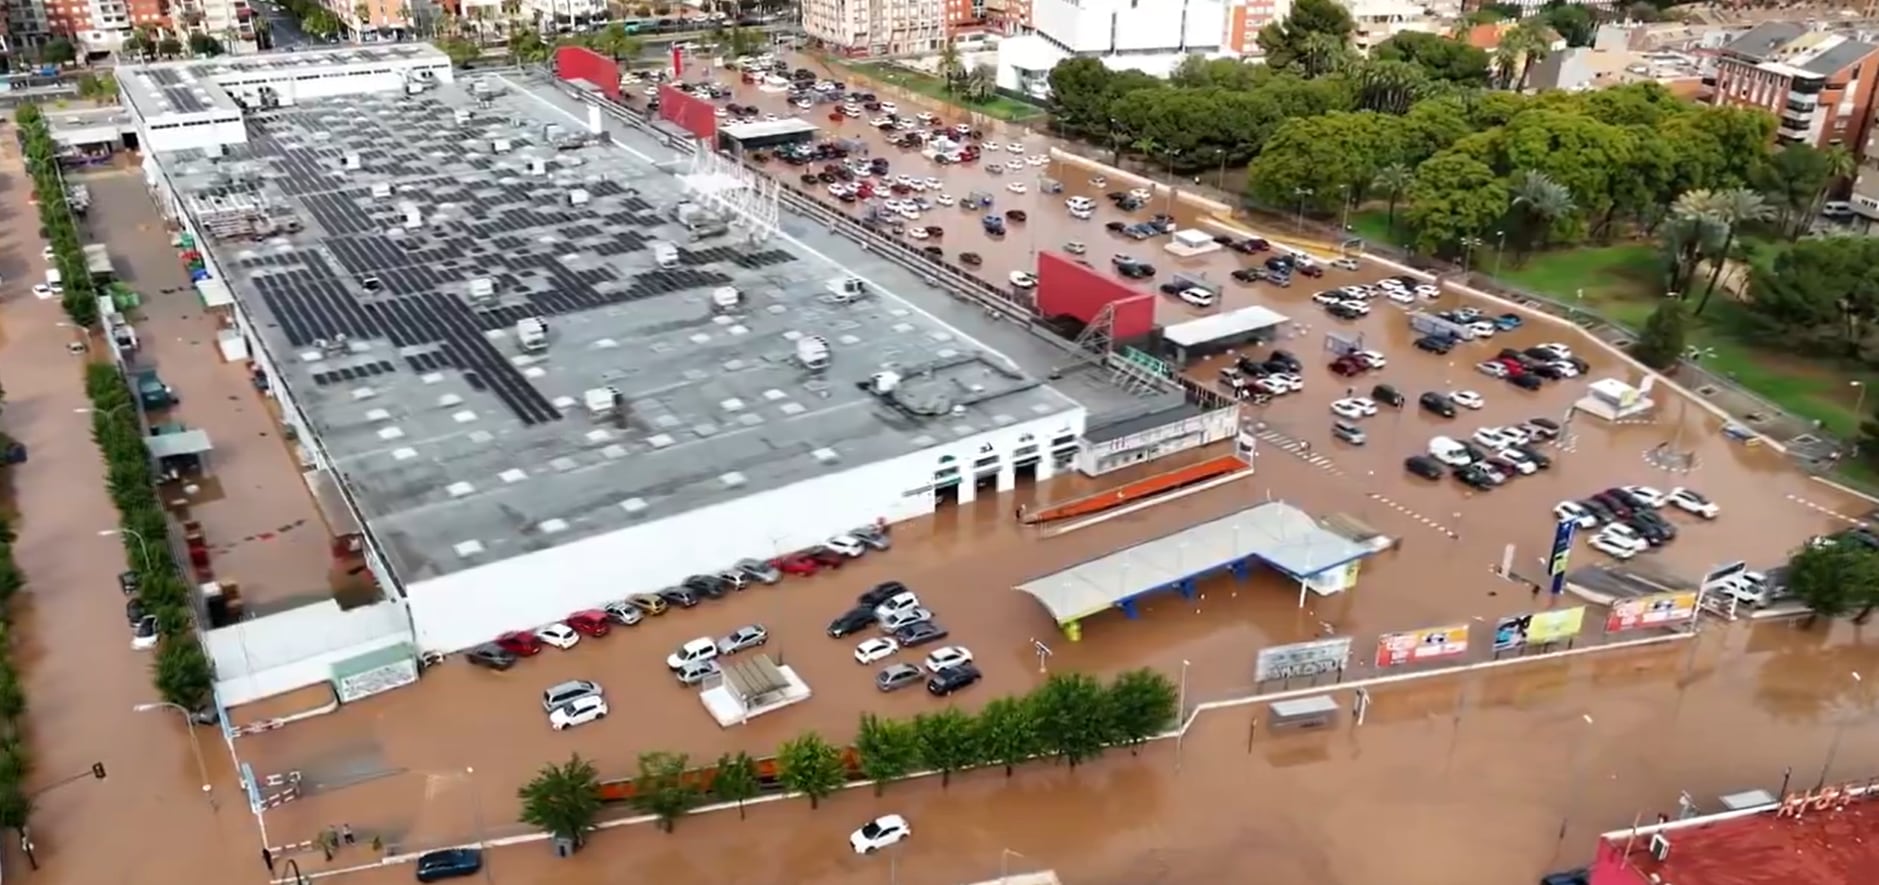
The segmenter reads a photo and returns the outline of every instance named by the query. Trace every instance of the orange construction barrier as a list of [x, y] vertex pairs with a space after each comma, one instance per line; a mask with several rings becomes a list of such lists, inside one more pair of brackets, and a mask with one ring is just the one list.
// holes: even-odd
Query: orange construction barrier
[[1023, 524], [1032, 525], [1097, 513], [1179, 488], [1245, 469], [1248, 465], [1236, 456], [1223, 456], [1166, 472], [1061, 504], [1026, 512], [1020, 517]]

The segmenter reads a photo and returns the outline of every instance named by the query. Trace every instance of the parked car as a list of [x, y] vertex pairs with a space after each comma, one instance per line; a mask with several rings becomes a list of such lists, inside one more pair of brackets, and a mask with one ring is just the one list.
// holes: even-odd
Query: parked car
[[1430, 480], [1439, 480], [1444, 475], [1445, 471], [1441, 463], [1432, 457], [1421, 455], [1410, 456], [1405, 461], [1405, 469], [1411, 474]]
[[585, 697], [603, 695], [604, 691], [600, 685], [592, 681], [576, 679], [556, 684], [543, 691], [542, 708], [544, 712], [551, 712], [557, 708]]
[[854, 653], [854, 657], [857, 663], [865, 665], [876, 662], [896, 654], [900, 648], [899, 643], [891, 638], [878, 637], [865, 640], [857, 645]]
[[722, 597], [732, 589], [732, 585], [721, 577], [714, 575], [693, 575], [686, 578], [682, 583], [682, 587], [703, 598], [717, 599]]
[[504, 652], [520, 657], [526, 657], [539, 654], [543, 647], [543, 643], [537, 636], [530, 632], [524, 631], [514, 631], [500, 635], [493, 643]]
[[1719, 506], [1694, 490], [1684, 487], [1676, 487], [1667, 495], [1666, 500], [1671, 504], [1687, 512], [1705, 519], [1715, 519], [1719, 514], [1720, 510]]
[[593, 637], [602, 637], [611, 632], [612, 620], [606, 612], [599, 610], [585, 610], [569, 616], [565, 623], [570, 628], [582, 635]]
[[505, 671], [513, 667], [518, 657], [494, 643], [487, 643], [472, 648], [465, 653], [465, 660], [472, 665], [499, 671]]
[[606, 605], [603, 610], [608, 618], [618, 625], [629, 626], [638, 624], [645, 616], [644, 612], [634, 604], [629, 601], [616, 601]]
[[767, 630], [763, 626], [754, 624], [738, 628], [727, 635], [719, 639], [717, 643], [719, 656], [728, 655], [740, 651], [765, 645], [768, 638]]
[[839, 568], [847, 561], [848, 557], [842, 553], [825, 546], [819, 546], [802, 552], [824, 568]]
[[891, 814], [879, 817], [865, 824], [851, 834], [850, 845], [857, 854], [870, 854], [880, 849], [896, 844], [909, 836], [911, 831], [905, 819], [899, 815]]
[[904, 648], [913, 648], [945, 639], [949, 636], [949, 631], [938, 623], [931, 620], [924, 620], [896, 630], [892, 637]]
[[906, 663], [894, 663], [879, 672], [875, 679], [878, 690], [882, 692], [895, 691], [919, 680], [927, 674], [918, 665]]
[[964, 664], [959, 666], [945, 669], [931, 675], [927, 682], [927, 689], [930, 694], [937, 696], [948, 696], [982, 679], [982, 673], [972, 664]]
[[902, 594], [911, 594], [909, 588], [900, 581], [886, 581], [857, 596], [857, 604], [873, 607], [881, 605], [891, 599]]
[[1455, 343], [1455, 339], [1447, 336], [1435, 335], [1424, 335], [1414, 340], [1414, 345], [1417, 349], [1444, 356], [1453, 350]]
[[668, 609], [668, 601], [660, 595], [643, 593], [627, 597], [625, 602], [647, 615], [656, 616], [665, 613]]
[[873, 525], [868, 525], [851, 530], [848, 535], [854, 537], [872, 550], [881, 551], [890, 549], [892, 545], [889, 533], [885, 527]]
[[707, 678], [720, 672], [719, 666], [716, 660], [695, 661], [687, 663], [675, 671], [675, 678], [681, 685], [690, 686], [700, 684]]
[[760, 560], [747, 558], [738, 561], [732, 568], [751, 579], [766, 584], [774, 584], [779, 582], [783, 576], [783, 572], [774, 564]]
[[840, 638], [863, 630], [877, 623], [873, 606], [864, 604], [853, 608], [831, 621], [827, 629], [827, 635], [832, 638]]
[[608, 712], [608, 705], [603, 697], [595, 695], [580, 698], [556, 708], [547, 715], [552, 729], [558, 731], [606, 718]]
[[929, 653], [923, 662], [925, 669], [931, 672], [936, 672], [953, 667], [966, 665], [973, 663], [973, 656], [970, 650], [963, 646], [946, 646]]
[[677, 670], [688, 663], [715, 659], [718, 655], [718, 644], [708, 637], [700, 637], [686, 642], [666, 659], [669, 669]]
[[415, 873], [417, 882], [434, 882], [444, 879], [474, 876], [482, 870], [482, 856], [479, 848], [454, 848], [428, 852], [420, 856], [416, 864]]
[[696, 607], [700, 602], [700, 597], [691, 591], [681, 587], [670, 587], [660, 590], [657, 595], [666, 602], [684, 608]]
[[1433, 392], [1428, 392], [1421, 395], [1419, 402], [1422, 409], [1446, 418], [1454, 418], [1457, 413], [1455, 404], [1445, 395]]
[[880, 612], [880, 625], [885, 632], [892, 633], [909, 625], [932, 619], [933, 614], [929, 609], [918, 606], [903, 608]]
[[809, 555], [799, 553], [781, 557], [773, 562], [777, 569], [785, 574], [795, 576], [811, 576], [821, 569], [821, 563]]
[[837, 535], [825, 542], [827, 547], [847, 557], [858, 557], [864, 554], [869, 548], [858, 539], [848, 535]]

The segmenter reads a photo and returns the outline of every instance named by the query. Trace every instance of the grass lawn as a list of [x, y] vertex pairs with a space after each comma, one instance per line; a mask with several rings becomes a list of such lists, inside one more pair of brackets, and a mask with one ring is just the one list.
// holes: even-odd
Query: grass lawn
[[882, 63], [851, 63], [831, 58], [827, 62], [847, 68], [870, 79], [895, 86], [955, 106], [1011, 122], [1018, 122], [1043, 116], [1048, 112], [1044, 108], [998, 95], [993, 96], [984, 102], [968, 102], [961, 96], [947, 90], [944, 82], [939, 78], [894, 65]]

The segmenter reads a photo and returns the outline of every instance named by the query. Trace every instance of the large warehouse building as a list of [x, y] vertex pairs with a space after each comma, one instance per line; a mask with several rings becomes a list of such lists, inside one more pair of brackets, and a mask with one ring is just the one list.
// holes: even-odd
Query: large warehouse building
[[[153, 195], [204, 255], [203, 299], [227, 312], [241, 339], [223, 348], [249, 359], [304, 449], [310, 480], [332, 520], [357, 521], [386, 603], [345, 611], [327, 602], [209, 632], [224, 703], [234, 704], [328, 679], [389, 686], [399, 678], [359, 677], [360, 660], [395, 676], [411, 668], [386, 661], [386, 649], [447, 653], [751, 557], [770, 558], [864, 524], [901, 521], [1074, 468], [1092, 458], [1092, 414], [1111, 425], [1160, 414], [1191, 423], [1196, 413], [1172, 392], [1119, 387], [1089, 370], [1042, 382], [1068, 360], [1062, 348], [950, 299], [901, 270], [818, 231], [792, 236], [761, 220], [705, 205], [677, 171], [629, 145], [588, 136], [600, 126], [499, 75], [458, 83], [436, 50], [407, 45], [216, 64], [180, 63], [126, 69], [119, 78], [149, 151], [144, 167]], [[1102, 435], [1106, 453], [1130, 443]]]

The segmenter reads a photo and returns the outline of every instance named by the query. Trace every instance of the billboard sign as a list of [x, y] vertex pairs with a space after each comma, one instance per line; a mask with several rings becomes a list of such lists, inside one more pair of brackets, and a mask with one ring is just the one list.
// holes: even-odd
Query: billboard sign
[[1466, 623], [1394, 633], [1386, 633], [1379, 637], [1376, 652], [1375, 665], [1380, 668], [1420, 663], [1463, 656], [1467, 651], [1469, 627]]
[[1264, 648], [1257, 653], [1255, 668], [1255, 681], [1262, 682], [1278, 679], [1307, 678], [1341, 671], [1347, 666], [1353, 641], [1346, 636]]
[[1585, 611], [1584, 605], [1566, 609], [1559, 609], [1507, 616], [1500, 619], [1496, 625], [1493, 648], [1496, 653], [1533, 645], [1546, 645], [1575, 638], [1583, 628]]
[[1577, 524], [1576, 520], [1561, 520], [1556, 525], [1550, 554], [1548, 558], [1549, 593], [1554, 596], [1562, 595], [1573, 542], [1576, 534]]
[[1607, 617], [1606, 632], [1612, 633], [1641, 628], [1678, 625], [1692, 620], [1697, 616], [1700, 592], [1694, 591], [1677, 591], [1621, 599], [1612, 603]]

